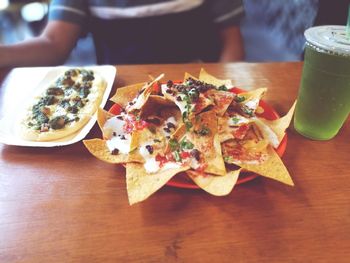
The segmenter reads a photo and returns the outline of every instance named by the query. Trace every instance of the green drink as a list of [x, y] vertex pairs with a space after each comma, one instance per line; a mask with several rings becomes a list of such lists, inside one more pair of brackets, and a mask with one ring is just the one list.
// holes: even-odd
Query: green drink
[[333, 138], [338, 132], [350, 113], [350, 42], [345, 33], [345, 26], [321, 26], [308, 29], [305, 33], [306, 40], [305, 57], [301, 83], [294, 119], [294, 127], [298, 132], [306, 137], [317, 140], [327, 140]]

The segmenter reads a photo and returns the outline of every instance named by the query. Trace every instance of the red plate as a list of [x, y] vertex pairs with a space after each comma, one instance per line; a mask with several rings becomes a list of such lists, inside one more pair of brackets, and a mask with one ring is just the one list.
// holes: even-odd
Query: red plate
[[[199, 189], [199, 187], [188, 177], [186, 173], [180, 173], [171, 179], [167, 184], [169, 186], [181, 188], [192, 189]], [[262, 100], [259, 102], [259, 106], [263, 108], [264, 112], [258, 116], [265, 118], [269, 120], [274, 120], [279, 118], [279, 115], [272, 107]], [[245, 172], [240, 175], [236, 185], [248, 182], [254, 179], [260, 175], [249, 172]], [[287, 133], [282, 140], [278, 148], [275, 150], [280, 157], [282, 157], [286, 149], [287, 143]], [[120, 114], [122, 108], [118, 104], [115, 104], [110, 108], [109, 112], [116, 115]], [[231, 91], [238, 94], [246, 91], [243, 90], [235, 87], [231, 89]]]

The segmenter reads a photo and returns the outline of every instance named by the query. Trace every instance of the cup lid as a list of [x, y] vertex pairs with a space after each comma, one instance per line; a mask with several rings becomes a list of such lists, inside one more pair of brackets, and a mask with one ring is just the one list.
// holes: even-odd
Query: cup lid
[[326, 51], [337, 54], [341, 55], [350, 56], [350, 39], [347, 38], [346, 31], [346, 27], [338, 25], [327, 25], [323, 26], [319, 26], [310, 28], [306, 30], [304, 34], [307, 41], [311, 44]]

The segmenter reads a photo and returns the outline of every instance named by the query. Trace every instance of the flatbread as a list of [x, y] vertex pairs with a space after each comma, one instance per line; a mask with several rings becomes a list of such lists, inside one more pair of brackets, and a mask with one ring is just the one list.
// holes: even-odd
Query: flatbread
[[74, 133], [81, 129], [92, 117], [101, 103], [106, 86], [106, 81], [99, 75], [95, 72], [82, 69], [69, 69], [63, 73], [55, 82], [48, 86], [35, 97], [30, 99], [30, 103], [26, 108], [17, 122], [16, 128], [16, 133], [23, 139], [33, 141], [53, 141]]

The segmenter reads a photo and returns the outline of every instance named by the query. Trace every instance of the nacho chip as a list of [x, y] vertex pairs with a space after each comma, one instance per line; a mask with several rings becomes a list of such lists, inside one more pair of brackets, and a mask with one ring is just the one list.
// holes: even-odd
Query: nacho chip
[[288, 128], [291, 122], [294, 112], [296, 104], [296, 100], [286, 115], [281, 118], [274, 120], [268, 120], [261, 118], [260, 119], [268, 126], [272, 129], [277, 136], [279, 141], [280, 142], [281, 142], [285, 134], [286, 129]]
[[222, 196], [227, 195], [231, 192], [235, 185], [238, 179], [241, 169], [236, 170], [228, 172], [226, 175], [222, 176], [213, 175], [209, 174], [205, 174], [197, 172], [198, 171], [190, 170], [186, 171], [186, 172], [189, 176], [200, 188], [213, 195], [218, 196]]
[[168, 169], [164, 169], [152, 174], [148, 174], [142, 164], [132, 163], [128, 163], [126, 166], [126, 177], [127, 189], [128, 197], [130, 205], [140, 202], [146, 199], [158, 190], [168, 182], [172, 177], [181, 172], [185, 171], [189, 169], [189, 167], [176, 165]]
[[245, 116], [250, 117], [254, 116], [256, 112], [259, 108], [259, 104], [260, 100], [263, 96], [265, 93], [267, 89], [265, 88], [260, 88], [255, 90], [254, 90], [237, 94], [235, 98], [233, 99], [232, 104], [233, 108], [241, 114]]
[[280, 141], [277, 135], [274, 130], [261, 119], [259, 118], [253, 118], [254, 123], [258, 128], [262, 135], [262, 137], [266, 139], [270, 144], [272, 146], [275, 148], [279, 147]]
[[218, 87], [223, 86], [223, 85], [227, 87], [225, 88], [231, 88], [232, 86], [232, 81], [228, 79], [224, 80], [218, 79], [215, 77], [211, 75], [202, 68], [199, 75], [199, 80], [204, 82], [210, 84], [214, 85]]
[[[151, 155], [156, 156], [158, 153], [163, 154], [166, 145], [165, 136], [161, 133], [158, 131], [151, 132], [151, 130], [147, 128], [145, 128], [145, 129], [133, 132], [132, 137], [132, 146], [134, 147], [135, 151], [133, 151], [133, 155], [139, 160], [142, 160], [143, 163], [145, 163], [145, 156], [150, 157]], [[149, 154], [149, 151], [144, 148], [149, 147], [147, 148], [152, 147], [152, 154]]]
[[130, 102], [128, 104], [125, 108], [126, 112], [131, 112], [137, 110], [141, 110], [146, 103], [151, 94], [153, 90], [153, 84], [157, 82], [162, 78], [164, 77], [164, 74], [161, 74], [156, 78], [142, 87], [142, 88], [138, 93], [136, 97]]
[[141, 116], [145, 116], [152, 115], [156, 114], [157, 112], [161, 112], [164, 107], [168, 107], [175, 106], [174, 102], [168, 99], [163, 96], [154, 95], [150, 95], [147, 101], [142, 108], [141, 112]]
[[288, 171], [282, 161], [278, 155], [272, 147], [273, 146], [268, 146], [266, 150], [265, 159], [263, 162], [238, 162], [233, 160], [227, 159], [227, 163], [232, 163], [246, 170], [256, 173], [260, 175], [283, 183], [288, 185], [295, 186], [290, 176]]
[[[166, 99], [171, 101], [177, 105], [183, 115], [186, 112], [187, 117], [189, 118], [194, 115], [198, 114], [208, 107], [215, 104], [214, 103], [211, 99], [206, 98], [203, 93], [199, 93], [198, 98], [195, 102], [189, 102], [189, 100], [186, 94], [181, 93], [177, 93], [176, 95], [168, 93], [167, 91], [169, 88], [164, 85], [162, 87], [162, 93]], [[181, 98], [180, 100], [177, 98]]]
[[105, 138], [109, 138], [110, 136], [110, 134], [105, 134], [104, 128], [103, 128], [107, 120], [115, 116], [115, 115], [106, 111], [101, 108], [99, 108], [97, 112], [97, 120], [99, 127], [103, 134], [104, 139]]
[[115, 155], [111, 154], [111, 153], [106, 144], [106, 141], [101, 139], [93, 139], [89, 140], [83, 140], [83, 142], [85, 146], [89, 151], [89, 152], [97, 158], [105, 162], [113, 164], [122, 164], [128, 162], [129, 158], [128, 154], [119, 154]]
[[200, 80], [189, 73], [187, 72], [185, 72], [184, 79], [183, 81], [185, 82], [187, 79], [191, 78], [195, 80]]
[[239, 96], [241, 96], [245, 97], [245, 101], [244, 99], [243, 103], [247, 103], [245, 102], [255, 100], [259, 101], [263, 97], [267, 90], [267, 88], [259, 88], [249, 91], [240, 93]]
[[110, 100], [118, 104], [123, 108], [125, 108], [128, 104], [131, 101], [136, 97], [141, 89], [148, 83], [144, 82], [141, 82], [143, 83], [139, 83], [126, 86], [118, 88], [115, 94]]
[[[226, 171], [225, 166], [221, 152], [221, 147], [218, 134], [217, 133], [217, 117], [214, 111], [209, 111], [198, 115], [190, 120], [193, 126], [188, 132], [185, 125], [180, 126], [177, 131], [173, 134], [172, 139], [175, 139], [177, 143], [181, 144], [182, 141], [189, 141], [193, 145], [191, 150], [194, 149], [198, 150], [200, 154], [199, 160], [196, 160], [200, 163], [195, 162], [195, 165], [201, 165], [206, 164], [203, 168], [204, 172], [219, 175], [225, 175]], [[169, 146], [169, 142], [167, 150], [172, 149]], [[199, 168], [197, 167], [193, 167], [194, 169]]]
[[206, 97], [211, 99], [214, 103], [214, 105], [212, 109], [217, 115], [222, 116], [223, 116], [229, 106], [232, 102], [232, 101], [235, 96], [233, 93], [224, 91], [220, 91], [215, 89], [211, 89], [204, 93]]

